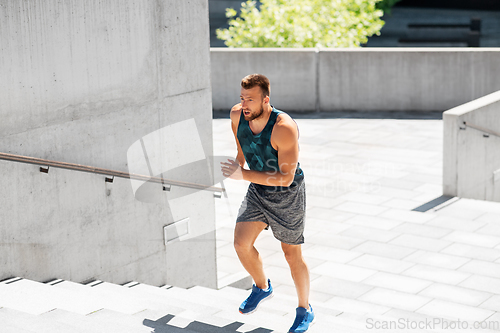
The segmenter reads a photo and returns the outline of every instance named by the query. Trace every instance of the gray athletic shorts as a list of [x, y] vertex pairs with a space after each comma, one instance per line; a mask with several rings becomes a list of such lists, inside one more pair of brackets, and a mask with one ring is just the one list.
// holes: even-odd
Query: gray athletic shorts
[[304, 238], [303, 234], [305, 221], [306, 199], [305, 183], [302, 179], [297, 185], [278, 192], [267, 191], [252, 183], [249, 186], [246, 196], [241, 205], [236, 222], [251, 222], [260, 221], [266, 223], [271, 229], [275, 238], [284, 243], [295, 245], [304, 244]]

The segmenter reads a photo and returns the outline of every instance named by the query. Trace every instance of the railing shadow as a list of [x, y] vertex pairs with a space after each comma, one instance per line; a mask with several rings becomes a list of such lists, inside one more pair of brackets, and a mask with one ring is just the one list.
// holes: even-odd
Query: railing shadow
[[[224, 333], [239, 332], [236, 330], [245, 324], [239, 322], [235, 322], [222, 327], [212, 325], [208, 324], [202, 322], [194, 321], [184, 328], [181, 328], [167, 324], [176, 316], [169, 314], [155, 321], [148, 319], [144, 319], [143, 325], [154, 329], [153, 333]], [[257, 328], [247, 333], [269, 333], [273, 331], [268, 329], [262, 328]]]

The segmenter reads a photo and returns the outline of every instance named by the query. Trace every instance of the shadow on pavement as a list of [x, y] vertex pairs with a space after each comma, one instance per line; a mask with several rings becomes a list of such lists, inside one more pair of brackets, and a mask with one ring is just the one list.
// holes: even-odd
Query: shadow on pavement
[[[143, 320], [143, 325], [154, 329], [153, 333], [224, 333], [237, 332], [237, 329], [241, 327], [244, 323], [236, 322], [232, 323], [223, 327], [216, 326], [196, 321], [191, 322], [189, 325], [184, 328], [181, 328], [167, 324], [176, 316], [169, 314], [155, 321], [147, 319]], [[257, 328], [247, 333], [269, 333], [273, 331], [268, 329], [262, 328]]]

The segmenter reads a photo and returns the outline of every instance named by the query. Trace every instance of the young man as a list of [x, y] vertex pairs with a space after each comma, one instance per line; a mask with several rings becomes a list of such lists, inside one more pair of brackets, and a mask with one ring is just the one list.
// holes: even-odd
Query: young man
[[[241, 304], [239, 311], [245, 315], [255, 311], [260, 302], [271, 297], [273, 292], [270, 280], [266, 278], [263, 268], [262, 260], [254, 244], [261, 231], [270, 227], [275, 238], [279, 240], [286, 259], [289, 265], [298, 296], [298, 307], [296, 311], [296, 318], [289, 332], [306, 332], [314, 318], [314, 314], [309, 302], [309, 294], [310, 284], [309, 271], [301, 252], [301, 245], [304, 241], [305, 195], [304, 175], [299, 163], [298, 127], [291, 117], [270, 105], [270, 82], [264, 75], [251, 74], [241, 80], [241, 102], [232, 108], [230, 116], [238, 151], [236, 161], [229, 160], [221, 166], [224, 176], [234, 179], [251, 181], [248, 191], [238, 214], [234, 237], [234, 246], [241, 263], [252, 277], [255, 283], [249, 297]], [[246, 160], [249, 169], [243, 168]]]

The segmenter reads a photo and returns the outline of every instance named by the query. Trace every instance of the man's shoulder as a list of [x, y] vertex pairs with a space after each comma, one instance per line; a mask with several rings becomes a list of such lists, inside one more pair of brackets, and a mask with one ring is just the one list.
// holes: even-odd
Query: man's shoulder
[[238, 123], [240, 118], [241, 112], [241, 103], [238, 103], [231, 108], [230, 115], [230, 119], [231, 119], [233, 123]]
[[291, 139], [298, 139], [298, 129], [297, 125], [293, 119], [287, 113], [282, 112], [277, 116], [275, 125], [273, 130], [273, 134], [275, 134], [275, 139], [280, 140], [285, 140], [287, 141]]
[[277, 116], [276, 121], [276, 127], [279, 128], [284, 128], [295, 129], [297, 128], [297, 124], [296, 123], [291, 116], [286, 113], [281, 111]]

